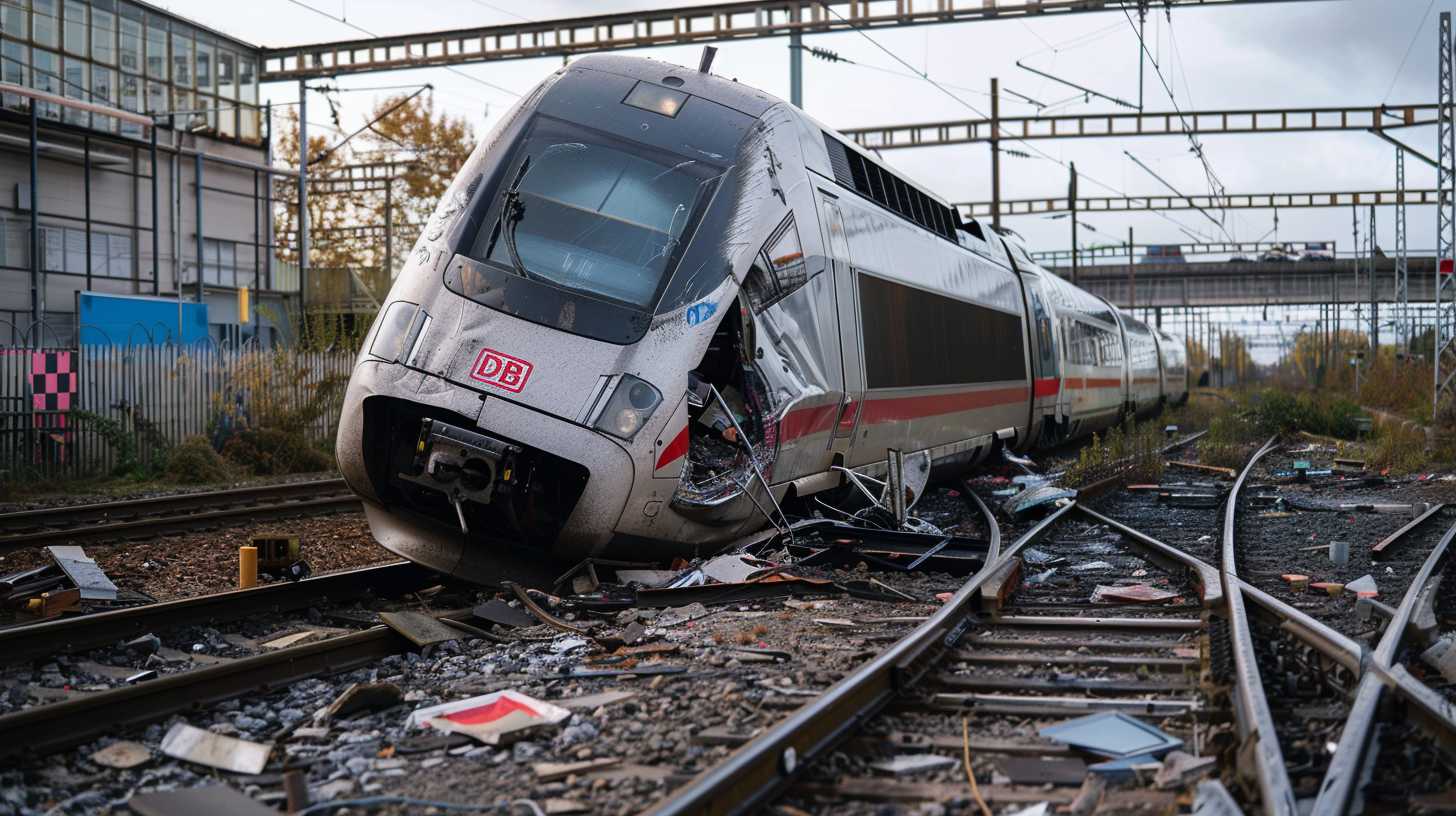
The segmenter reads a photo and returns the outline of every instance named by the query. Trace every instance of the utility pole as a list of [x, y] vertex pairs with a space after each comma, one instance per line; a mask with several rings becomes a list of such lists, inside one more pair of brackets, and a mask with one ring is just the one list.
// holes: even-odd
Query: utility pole
[[1129, 307], [1135, 315], [1136, 304], [1134, 240], [1133, 227], [1129, 226], [1127, 243], [1128, 253], [1128, 275]]
[[1437, 263], [1435, 286], [1435, 320], [1433, 358], [1433, 413], [1439, 407], [1442, 396], [1449, 390], [1452, 377], [1456, 373], [1451, 355], [1456, 345], [1456, 288], [1456, 275], [1452, 274], [1453, 248], [1456, 244], [1456, 204], [1453, 200], [1453, 188], [1456, 184], [1456, 124], [1453, 120], [1454, 111], [1452, 37], [1450, 12], [1444, 10], [1440, 15], [1438, 42], [1438, 98]]
[[991, 135], [990, 141], [992, 192], [992, 227], [998, 231], [1001, 225], [1000, 202], [1001, 198], [1000, 171], [999, 123], [1000, 119], [999, 102], [999, 81], [998, 77], [991, 77], [990, 83]]
[[1378, 304], [1376, 277], [1376, 208], [1372, 204], [1369, 209], [1368, 236], [1369, 251], [1368, 259], [1369, 296], [1370, 300], [1369, 311], [1370, 350], [1372, 363], [1378, 350], [1379, 342]]
[[799, 21], [799, 5], [792, 5], [790, 9], [791, 21], [792, 26], [789, 38], [790, 60], [790, 98], [791, 104], [802, 109], [803, 105], [802, 83], [803, 77], [803, 54], [802, 35], [797, 25]]
[[1408, 289], [1407, 228], [1405, 197], [1405, 150], [1397, 147], [1396, 154], [1396, 178], [1397, 200], [1395, 211], [1395, 241], [1396, 245], [1395, 288], [1394, 296], [1396, 316], [1395, 342], [1398, 353], [1404, 356], [1409, 354], [1412, 331]]
[[1069, 193], [1068, 191], [1071, 225], [1072, 252], [1071, 283], [1078, 284], [1078, 261], [1077, 174], [1075, 167], [1075, 162], [1071, 162], [1070, 168]]
[[1140, 44], [1144, 43], [1145, 23], [1147, 12], [1147, 0], [1138, 0], [1138, 15], [1139, 21], [1138, 25], [1139, 41], [1140, 45], [1139, 49], [1138, 84], [1139, 88], [1138, 103], [1138, 110], [1141, 114], [1144, 109], [1144, 65], [1146, 49]]
[[298, 186], [299, 199], [298, 204], [298, 262], [300, 293], [300, 311], [306, 313], [306, 305], [308, 298], [309, 219], [308, 204], [307, 175], [309, 154], [308, 147], [306, 94], [307, 88], [304, 80], [299, 80], [299, 114], [298, 151], [299, 163]]

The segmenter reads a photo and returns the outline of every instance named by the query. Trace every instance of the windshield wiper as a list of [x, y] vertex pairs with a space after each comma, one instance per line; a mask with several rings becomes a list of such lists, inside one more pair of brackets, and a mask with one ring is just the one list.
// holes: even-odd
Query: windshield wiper
[[[530, 279], [534, 277], [523, 263], [518, 250], [515, 237], [516, 226], [524, 218], [525, 208], [520, 196], [519, 187], [526, 175], [530, 166], [529, 156], [523, 162], [510, 188], [505, 193], [500, 214], [497, 221], [495, 233], [496, 237], [504, 239], [504, 243], [513, 268], [523, 277]], [[494, 239], [487, 253], [487, 258], [494, 251]]]

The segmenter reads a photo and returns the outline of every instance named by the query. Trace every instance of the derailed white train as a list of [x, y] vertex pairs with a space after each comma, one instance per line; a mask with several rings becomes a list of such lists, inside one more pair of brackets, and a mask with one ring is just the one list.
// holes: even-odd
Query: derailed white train
[[972, 466], [1003, 446], [1024, 451], [1088, 434], [1187, 397], [1183, 345], [1037, 266], [1022, 248], [909, 182], [793, 106], [732, 81], [647, 59], [591, 55], [548, 77], [504, 118], [464, 165], [417, 244], [368, 337], [349, 384], [336, 448], [344, 477], [362, 497], [376, 539], [394, 552], [442, 572], [486, 582], [545, 575], [552, 564], [592, 556], [636, 560], [703, 551], [767, 524], [769, 487], [779, 502], [840, 487], [843, 467], [876, 473], [891, 449], [927, 453], [940, 472]]

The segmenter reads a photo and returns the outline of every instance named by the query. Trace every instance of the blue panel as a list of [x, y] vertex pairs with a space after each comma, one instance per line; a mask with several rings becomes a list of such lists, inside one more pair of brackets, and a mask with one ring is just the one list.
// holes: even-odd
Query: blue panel
[[206, 341], [209, 337], [208, 310], [206, 303], [182, 302], [172, 299], [81, 292], [77, 294], [80, 343], [87, 345], [154, 345], [172, 343], [189, 343]]

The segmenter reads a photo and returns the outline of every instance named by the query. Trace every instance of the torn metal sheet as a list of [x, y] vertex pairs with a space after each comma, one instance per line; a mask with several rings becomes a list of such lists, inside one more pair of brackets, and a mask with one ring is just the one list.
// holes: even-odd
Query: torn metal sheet
[[650, 569], [617, 569], [616, 573], [617, 579], [623, 583], [634, 583], [646, 588], [656, 588], [664, 586], [674, 579], [679, 573], [679, 571]]
[[475, 617], [494, 624], [513, 628], [534, 626], [538, 621], [528, 613], [517, 608], [502, 600], [496, 599], [475, 607], [471, 612]]
[[1045, 759], [1034, 757], [1006, 757], [997, 760], [997, 765], [1000, 770], [1013, 784], [1040, 785], [1044, 784], [1065, 785], [1080, 785], [1086, 776], [1088, 766], [1080, 759]]
[[1003, 504], [1003, 510], [1010, 515], [1018, 515], [1039, 507], [1043, 507], [1064, 499], [1073, 499], [1078, 495], [1076, 490], [1049, 485], [1029, 488], [1013, 497]]
[[1182, 746], [1182, 740], [1172, 737], [1159, 729], [1121, 712], [1104, 712], [1074, 719], [1039, 729], [1040, 736], [1112, 758], [1122, 758], [1145, 754], [1158, 755]]
[[193, 816], [204, 813], [210, 816], [277, 816], [277, 811], [264, 805], [225, 785], [218, 784], [198, 787], [143, 793], [132, 797], [127, 803], [129, 808], [140, 816]]
[[763, 564], [739, 554], [729, 554], [713, 558], [702, 564], [701, 569], [708, 579], [722, 583], [732, 583], [746, 581], [770, 568]]
[[408, 717], [407, 725], [411, 727], [429, 727], [448, 733], [464, 734], [486, 744], [498, 744], [504, 741], [513, 741], [529, 734], [554, 727], [569, 717], [571, 713], [568, 709], [538, 700], [510, 689], [417, 710]]
[[448, 626], [432, 616], [424, 613], [409, 611], [379, 613], [380, 620], [419, 647], [423, 647], [438, 643], [459, 639], [463, 636], [461, 632]]
[[360, 711], [387, 708], [401, 702], [403, 698], [402, 690], [394, 683], [353, 683], [344, 689], [323, 712], [323, 721], [328, 721]]
[[1199, 757], [1175, 749], [1165, 757], [1160, 768], [1155, 777], [1154, 782], [1159, 789], [1167, 790], [1184, 787], [1217, 769], [1217, 758], [1210, 756]]
[[232, 772], [255, 775], [261, 773], [267, 762], [272, 746], [217, 734], [182, 723], [176, 723], [162, 739], [161, 751], [171, 757]]
[[1161, 603], [1181, 597], [1179, 593], [1161, 589], [1144, 584], [1118, 586], [1098, 585], [1091, 594], [1090, 600], [1095, 603]]
[[137, 767], [151, 760], [152, 756], [151, 751], [145, 746], [139, 743], [131, 741], [117, 741], [106, 747], [91, 754], [90, 760], [99, 765], [106, 767], [123, 770]]
[[82, 600], [96, 600], [113, 601], [117, 599], [117, 588], [100, 568], [96, 561], [88, 556], [80, 546], [50, 546], [46, 549], [56, 563], [80, 591]]
[[960, 762], [953, 758], [937, 754], [904, 754], [896, 755], [888, 759], [869, 763], [870, 768], [879, 772], [896, 776], [954, 768], [959, 766]]

